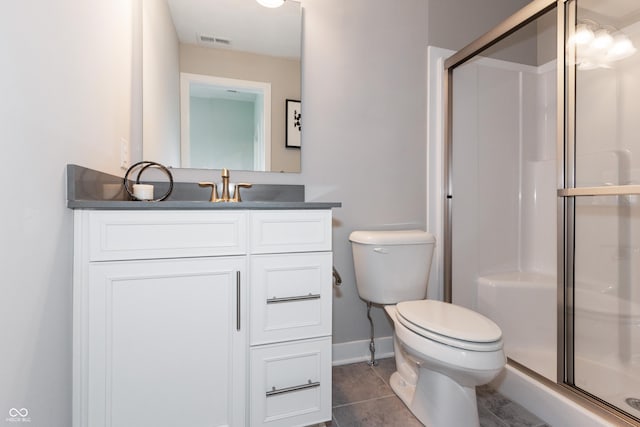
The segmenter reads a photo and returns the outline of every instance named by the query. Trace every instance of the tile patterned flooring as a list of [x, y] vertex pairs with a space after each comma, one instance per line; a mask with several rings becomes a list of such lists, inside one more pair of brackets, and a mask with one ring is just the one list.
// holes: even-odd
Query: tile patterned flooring
[[[412, 414], [390, 388], [389, 377], [395, 370], [395, 360], [392, 358], [379, 360], [378, 366], [371, 367], [365, 362], [333, 367], [333, 421], [324, 425], [328, 427], [419, 427], [423, 426]], [[478, 409], [481, 427], [550, 427], [546, 423], [516, 403], [511, 401], [487, 386], [477, 388]]]

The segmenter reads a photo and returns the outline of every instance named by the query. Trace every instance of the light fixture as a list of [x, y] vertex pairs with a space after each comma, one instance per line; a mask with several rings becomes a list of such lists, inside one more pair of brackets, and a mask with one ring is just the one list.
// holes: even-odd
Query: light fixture
[[631, 41], [624, 35], [620, 34], [613, 38], [613, 44], [606, 54], [607, 58], [613, 61], [620, 60], [628, 57], [632, 55], [636, 52], [636, 49]]
[[594, 38], [591, 44], [593, 48], [602, 50], [610, 47], [613, 42], [613, 38], [607, 29], [601, 28], [594, 33]]
[[611, 68], [611, 63], [617, 61], [627, 58], [635, 53], [636, 49], [631, 41], [625, 34], [613, 27], [599, 24], [595, 21], [584, 19], [577, 24], [574, 32], [569, 41], [569, 43], [575, 47], [575, 64], [581, 70], [589, 70], [599, 68]]
[[285, 0], [256, 0], [259, 4], [265, 7], [271, 8], [275, 8], [279, 7], [283, 5]]
[[592, 30], [585, 24], [580, 24], [576, 26], [576, 30], [573, 36], [573, 42], [577, 45], [587, 45], [593, 40], [595, 36]]

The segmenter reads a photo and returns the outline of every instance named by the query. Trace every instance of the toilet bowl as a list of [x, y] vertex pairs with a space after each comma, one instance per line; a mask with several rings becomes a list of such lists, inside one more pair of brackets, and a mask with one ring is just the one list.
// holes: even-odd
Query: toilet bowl
[[391, 377], [390, 383], [393, 390], [421, 422], [430, 427], [466, 426], [479, 426], [475, 387], [489, 382], [497, 376], [506, 363], [500, 328], [489, 319], [469, 309], [444, 302], [424, 299], [435, 241], [433, 235], [420, 230], [401, 231], [356, 231], [349, 236], [352, 243], [358, 293], [364, 300], [383, 305], [394, 325], [394, 350], [397, 370]]
[[503, 368], [506, 362], [500, 330], [495, 323], [472, 311], [461, 307], [434, 300], [419, 300], [384, 306], [395, 325], [394, 346], [397, 370], [391, 377], [390, 385], [394, 391], [421, 422], [430, 427], [449, 426], [479, 426], [476, 402], [475, 386], [489, 383]]

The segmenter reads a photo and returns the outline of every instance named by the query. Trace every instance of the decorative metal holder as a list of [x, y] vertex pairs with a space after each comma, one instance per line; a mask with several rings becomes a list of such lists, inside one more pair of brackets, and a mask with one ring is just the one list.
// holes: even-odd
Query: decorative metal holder
[[148, 161], [142, 161], [134, 164], [128, 169], [123, 179], [123, 184], [125, 189], [132, 199], [139, 200], [134, 194], [129, 185], [129, 175], [138, 168], [135, 184], [140, 184], [140, 178], [142, 173], [149, 167], [153, 167], [161, 169], [169, 178], [169, 189], [162, 197], [149, 200], [148, 201], [156, 202], [165, 200], [171, 193], [173, 189], [174, 183], [172, 174], [168, 168], [163, 165], [156, 162]]

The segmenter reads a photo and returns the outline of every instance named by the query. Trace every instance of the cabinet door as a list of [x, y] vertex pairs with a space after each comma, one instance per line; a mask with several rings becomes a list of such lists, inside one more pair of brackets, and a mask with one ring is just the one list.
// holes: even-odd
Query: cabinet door
[[246, 262], [244, 257], [227, 257], [92, 263], [89, 268], [89, 279], [83, 294], [86, 310], [82, 313], [86, 326], [83, 330], [83, 386], [87, 387], [87, 409], [82, 426], [150, 426], [159, 427], [192, 426], [244, 426], [246, 354], [244, 288], [241, 282]]

